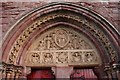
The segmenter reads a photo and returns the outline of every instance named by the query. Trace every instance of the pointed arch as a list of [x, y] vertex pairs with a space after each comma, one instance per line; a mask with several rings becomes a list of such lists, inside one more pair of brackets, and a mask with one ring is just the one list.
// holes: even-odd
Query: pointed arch
[[67, 24], [88, 36], [90, 40], [91, 40], [95, 43], [94, 45], [98, 48], [99, 54], [100, 52], [101, 57], [105, 56], [105, 59], [103, 59], [103, 64], [116, 62], [117, 63], [120, 61], [118, 57], [120, 56], [120, 49], [119, 51], [120, 43], [119, 39], [120, 35], [119, 32], [115, 29], [113, 25], [100, 15], [93, 11], [80, 5], [73, 3], [66, 3], [59, 2], [55, 3], [52, 3], [35, 9], [31, 11], [25, 15], [13, 25], [4, 38], [3, 45], [3, 49], [2, 60], [7, 63], [17, 64], [19, 65], [22, 59], [21, 55], [25, 54], [28, 48], [34, 39], [38, 34], [39, 33], [41, 33], [57, 24], [61, 24], [65, 25]]

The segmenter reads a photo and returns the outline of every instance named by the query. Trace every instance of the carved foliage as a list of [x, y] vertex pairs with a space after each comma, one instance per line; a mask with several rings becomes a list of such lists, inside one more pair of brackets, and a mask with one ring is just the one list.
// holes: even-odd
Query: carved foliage
[[[75, 20], [87, 26], [83, 26], [87, 28], [86, 29], [95, 35], [95, 37], [97, 37], [104, 46], [109, 55], [111, 56], [112, 60], [113, 61], [114, 61], [116, 57], [115, 54], [116, 53], [112, 47], [110, 42], [103, 32], [99, 29], [93, 25], [90, 24], [89, 21], [88, 21], [82, 17], [76, 16], [72, 14], [66, 14], [58, 13], [60, 14], [55, 15], [57, 14], [52, 14], [45, 17], [41, 17], [41, 19], [40, 19], [37, 21], [36, 21], [30, 26], [23, 31], [23, 32], [18, 38], [15, 42], [11, 49], [10, 54], [8, 60], [9, 63], [14, 63], [16, 59], [19, 52], [19, 51], [24, 43], [31, 34], [37, 29], [39, 28], [37, 27], [41, 28], [39, 27], [42, 23], [46, 23], [45, 22], [56, 18], [57, 17], [64, 17], [66, 18]], [[57, 48], [61, 48], [65, 46], [68, 46], [67, 49], [69, 48], [72, 49], [76, 48], [76, 49], [78, 48], [79, 50], [80, 47], [83, 48], [80, 43], [83, 42], [83, 43], [85, 42], [81, 40], [80, 42], [80, 39], [78, 43], [78, 40], [76, 44], [76, 42], [77, 38], [76, 40], [75, 37], [72, 39], [72, 36], [70, 36], [71, 38], [70, 40], [66, 35], [66, 32], [63, 32], [62, 35], [56, 36], [55, 37], [56, 39], [55, 40], [55, 44], [51, 44], [54, 43], [52, 40], [50, 43], [49, 39], [51, 39], [51, 38], [49, 35], [48, 38], [49, 38], [47, 42], [48, 43], [46, 43], [42, 41], [39, 43], [42, 43], [38, 45], [40, 46], [44, 46], [43, 45], [47, 44], [46, 48], [47, 47], [49, 48], [50, 46], [50, 50], [52, 47], [52, 49], [56, 46], [60, 46]], [[43, 48], [44, 50], [45, 46], [43, 47], [38, 47], [38, 50]], [[71, 41], [74, 43], [75, 44], [71, 44]], [[70, 42], [68, 45], [68, 41]], [[90, 48], [89, 46], [86, 47]], [[67, 47], [63, 48], [66, 49], [66, 48]], [[62, 33], [57, 33], [60, 34]], [[73, 40], [74, 38], [74, 41], [72, 41]], [[81, 27], [83, 27], [82, 25]], [[50, 44], [52, 45], [49, 45]]]
[[76, 65], [81, 64], [79, 65], [94, 64], [98, 64], [100, 63], [100, 59], [99, 58], [96, 50], [87, 38], [86, 38], [81, 34], [79, 32], [79, 34], [72, 29], [64, 28], [61, 26], [58, 27], [48, 31], [40, 36], [39, 38], [35, 40], [35, 41], [31, 46], [29, 49], [28, 55], [30, 55], [30, 57], [27, 57], [26, 62], [25, 64], [29, 65], [34, 64], [38, 66], [53, 65], [51, 66], [64, 65]]

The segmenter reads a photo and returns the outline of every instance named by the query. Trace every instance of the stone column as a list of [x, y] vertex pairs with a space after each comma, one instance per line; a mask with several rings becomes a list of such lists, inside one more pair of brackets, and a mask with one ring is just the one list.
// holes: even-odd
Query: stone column
[[1, 75], [0, 78], [4, 80], [6, 77], [6, 64], [3, 62], [1, 62], [0, 68], [1, 70], [0, 69], [1, 74], [0, 72]]
[[19, 79], [18, 80], [20, 79], [23, 72], [23, 67], [21, 66], [15, 66], [15, 77], [14, 75], [15, 80]]
[[31, 67], [25, 67], [27, 66], [23, 67], [23, 70], [21, 75], [20, 78], [24, 78], [22, 79], [27, 80], [27, 75], [31, 73]]
[[[17, 66], [12, 64], [8, 64], [3, 62], [2, 63], [0, 66], [0, 71], [1, 73], [0, 78], [4, 80], [15, 80], [20, 77], [20, 76], [22, 72], [21, 72], [23, 68], [22, 66]], [[2, 77], [1, 78], [1, 76], [2, 76]]]
[[108, 79], [111, 80], [112, 80], [112, 70], [110, 66], [108, 65], [106, 65], [104, 71], [106, 72], [107, 76]]
[[103, 65], [95, 67], [93, 69], [94, 74], [96, 75], [99, 80], [105, 80], [106, 77], [107, 79], [106, 71], [105, 73]]
[[14, 80], [15, 72], [14, 65], [12, 64], [6, 64], [6, 76], [7, 80]]
[[70, 76], [73, 70], [73, 67], [53, 67], [52, 70], [54, 71], [56, 78], [56, 79], [60, 80], [58, 79], [63, 79], [67, 78], [67, 80], [70, 79]]
[[113, 70], [112, 75], [113, 75], [113, 79], [118, 80], [120, 80], [120, 64], [113, 64], [112, 66]]
[[0, 62], [0, 80], [4, 78], [5, 78], [5, 64], [2, 62]]
[[2, 80], [3, 72], [3, 66], [1, 62], [0, 67], [0, 80]]

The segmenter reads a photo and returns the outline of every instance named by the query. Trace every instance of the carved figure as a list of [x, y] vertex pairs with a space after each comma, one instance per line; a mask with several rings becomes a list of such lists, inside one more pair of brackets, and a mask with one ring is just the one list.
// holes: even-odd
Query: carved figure
[[72, 56], [73, 62], [80, 62], [82, 58], [79, 52], [74, 52]]
[[67, 62], [68, 58], [67, 53], [65, 52], [60, 52], [58, 55], [57, 60], [58, 58], [58, 63], [67, 63], [68, 61]]
[[67, 45], [67, 44], [69, 41], [69, 36], [67, 34], [66, 30], [62, 29], [58, 30], [56, 30], [55, 41], [55, 42], [58, 46], [62, 48]]
[[34, 53], [32, 54], [30, 60], [31, 58], [32, 63], [39, 63], [40, 61], [40, 56], [36, 53]]
[[51, 53], [45, 53], [44, 58], [44, 62], [47, 63], [52, 63], [53, 62], [53, 58]]
[[91, 53], [93, 52], [88, 52], [85, 56], [85, 60], [88, 62], [92, 62], [94, 59], [94, 54]]

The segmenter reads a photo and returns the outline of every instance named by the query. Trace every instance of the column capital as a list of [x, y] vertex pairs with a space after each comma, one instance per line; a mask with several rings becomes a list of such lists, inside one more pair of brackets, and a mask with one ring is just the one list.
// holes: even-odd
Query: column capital
[[15, 70], [14, 69], [14, 65], [12, 64], [8, 64], [4, 67], [6, 67], [6, 73], [8, 74], [12, 74]]
[[120, 64], [115, 63], [113, 64], [112, 65], [113, 70], [117, 70], [116, 69], [120, 71]]
[[112, 69], [110, 65], [105, 65], [104, 67], [104, 71], [109, 72], [107, 71], [112, 71]]
[[116, 79], [120, 80], [120, 64], [116, 63], [114, 63], [113, 65], [112, 63], [113, 73], [114, 74]]

